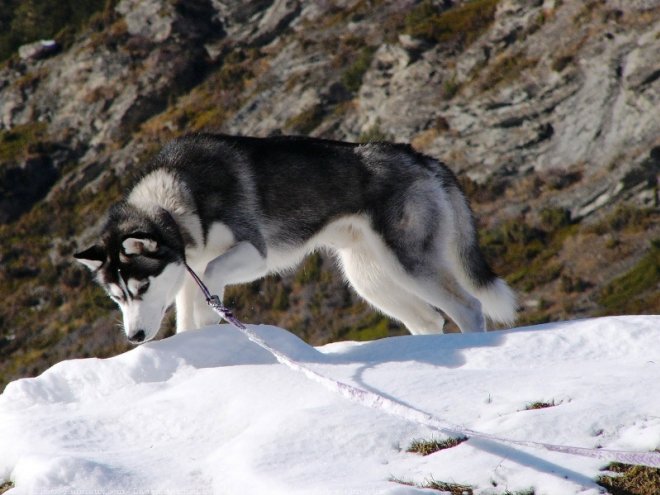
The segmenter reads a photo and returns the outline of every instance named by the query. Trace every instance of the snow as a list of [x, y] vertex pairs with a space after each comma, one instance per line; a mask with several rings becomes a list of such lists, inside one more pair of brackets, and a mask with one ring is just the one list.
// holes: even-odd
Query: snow
[[[595, 480], [606, 463], [602, 461], [475, 439], [425, 457], [405, 451], [413, 439], [445, 438], [441, 433], [392, 415], [351, 402], [281, 364], [230, 326], [221, 325], [188, 332], [145, 345], [110, 359], [86, 359], [61, 362], [38, 377], [11, 382], [0, 397], [0, 478], [15, 482], [11, 495], [43, 493], [202, 494], [395, 494], [438, 493], [396, 483], [393, 478], [421, 483], [429, 479], [471, 485], [476, 493], [495, 494], [533, 488], [536, 494], [599, 494]], [[395, 337], [367, 343], [344, 342], [313, 348], [285, 330], [265, 325], [249, 326], [267, 344], [324, 375], [382, 395], [473, 430], [521, 440], [625, 450], [648, 451], [660, 448], [660, 316], [625, 316], [556, 323], [482, 334]], [[528, 403], [554, 401], [555, 407], [526, 411]]]

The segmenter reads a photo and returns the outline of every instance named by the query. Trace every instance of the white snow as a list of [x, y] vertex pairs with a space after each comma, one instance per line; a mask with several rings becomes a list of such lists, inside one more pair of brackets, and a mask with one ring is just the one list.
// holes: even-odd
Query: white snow
[[[284, 366], [228, 325], [188, 332], [142, 346], [115, 358], [73, 360], [59, 363], [38, 377], [11, 382], [0, 397], [0, 478], [16, 483], [10, 494], [320, 494], [390, 494], [437, 493], [395, 483], [392, 478], [420, 482], [429, 479], [472, 485], [476, 493], [495, 494], [533, 488], [536, 494], [596, 494], [602, 461], [472, 439], [455, 447], [424, 457], [405, 451], [413, 439], [444, 438], [440, 433], [389, 414], [353, 403]], [[270, 326], [250, 326], [267, 344], [327, 376], [367, 389], [475, 430], [521, 440], [646, 452], [660, 447], [660, 316], [627, 316], [556, 323], [482, 334], [395, 337], [367, 343], [341, 342], [314, 349], [285, 330]], [[555, 407], [525, 411], [526, 405], [536, 401], [555, 402]]]

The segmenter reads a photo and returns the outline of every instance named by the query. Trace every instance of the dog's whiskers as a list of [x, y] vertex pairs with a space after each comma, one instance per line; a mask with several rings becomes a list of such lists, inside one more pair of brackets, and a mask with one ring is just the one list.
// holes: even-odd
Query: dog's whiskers
[[119, 329], [123, 332], [124, 330], [124, 326], [123, 321], [122, 319], [117, 317], [114, 322], [114, 326]]

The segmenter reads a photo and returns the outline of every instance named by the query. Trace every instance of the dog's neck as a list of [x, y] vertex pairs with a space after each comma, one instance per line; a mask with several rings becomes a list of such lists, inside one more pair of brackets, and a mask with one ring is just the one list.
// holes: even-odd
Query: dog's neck
[[133, 206], [151, 215], [159, 215], [164, 209], [174, 221], [180, 232], [186, 248], [202, 246], [204, 242], [204, 235], [202, 225], [196, 212], [195, 204], [191, 193], [184, 181], [177, 177], [172, 172], [165, 169], [156, 169], [139, 181], [128, 196], [127, 202]]

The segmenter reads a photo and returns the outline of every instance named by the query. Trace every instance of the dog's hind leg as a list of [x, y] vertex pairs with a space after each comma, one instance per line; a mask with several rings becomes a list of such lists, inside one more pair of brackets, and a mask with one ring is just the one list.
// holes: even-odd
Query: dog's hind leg
[[381, 239], [370, 239], [370, 245], [383, 247], [376, 250], [384, 261], [383, 266], [390, 266], [397, 275], [397, 283], [428, 304], [441, 310], [458, 325], [462, 333], [485, 331], [484, 318], [480, 301], [468, 292], [469, 287], [462, 285], [463, 280], [455, 275], [461, 262], [454, 254], [455, 237], [464, 230], [473, 229], [472, 219], [467, 208], [464, 216], [457, 219], [453, 213], [455, 207], [447, 191], [434, 182], [418, 181], [407, 188], [404, 200], [394, 201], [384, 211], [390, 215], [383, 218], [383, 213], [376, 217], [381, 230]]
[[410, 276], [406, 277], [403, 285], [413, 293], [431, 305], [444, 311], [459, 327], [462, 333], [485, 331], [485, 322], [480, 301], [470, 294], [458, 283], [450, 272], [446, 270], [435, 273], [431, 279]]
[[442, 333], [444, 322], [442, 315], [423, 300], [406, 290], [396, 282], [395, 274], [388, 270], [375, 253], [365, 247], [360, 246], [338, 250], [339, 257], [345, 276], [357, 293], [373, 306], [387, 315], [402, 322], [412, 334], [427, 334]]

